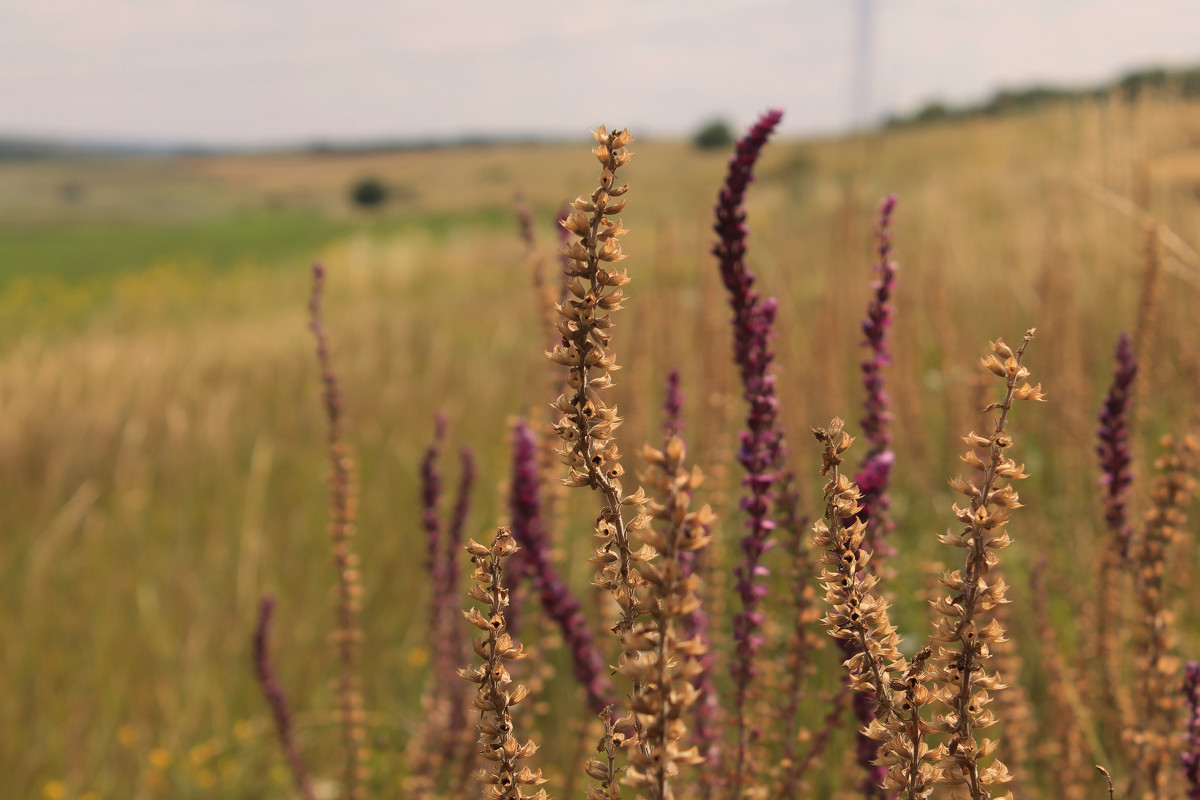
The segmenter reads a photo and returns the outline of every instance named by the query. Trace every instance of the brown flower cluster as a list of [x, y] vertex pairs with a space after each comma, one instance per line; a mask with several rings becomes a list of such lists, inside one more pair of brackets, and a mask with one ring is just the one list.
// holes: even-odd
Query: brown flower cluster
[[1005, 527], [1012, 509], [1020, 507], [1018, 495], [1010, 482], [1027, 477], [1020, 466], [1004, 454], [1014, 442], [1006, 427], [1015, 400], [1044, 400], [1040, 385], [1028, 384], [1029, 371], [1022, 363], [1025, 350], [1035, 333], [1031, 328], [1016, 351], [999, 339], [991, 345], [992, 353], [982, 360], [983, 367], [1006, 382], [1003, 400], [988, 405], [983, 411], [997, 413], [993, 430], [986, 436], [972, 432], [963, 438], [969, 447], [961, 459], [978, 473], [972, 482], [958, 475], [950, 486], [971, 500], [966, 507], [953, 506], [955, 516], [963, 525], [960, 532], [949, 531], [938, 539], [944, 543], [964, 550], [963, 568], [946, 573], [940, 582], [948, 591], [932, 604], [941, 617], [935, 624], [934, 639], [936, 644], [931, 675], [937, 686], [933, 696], [950, 710], [933, 716], [930, 729], [948, 734], [942, 759], [943, 781], [957, 786], [974, 800], [991, 800], [990, 786], [1012, 780], [1006, 766], [996, 758], [985, 768], [979, 761], [994, 753], [999, 743], [991, 739], [976, 740], [976, 731], [990, 727], [998, 721], [988, 707], [993, 698], [990, 693], [1005, 688], [998, 674], [987, 670], [993, 659], [990, 646], [1005, 639], [1003, 626], [991, 611], [1006, 601], [1007, 585], [995, 569], [999, 561], [998, 551], [1012, 544]]
[[527, 657], [522, 648], [506, 630], [505, 610], [509, 604], [509, 590], [503, 586], [503, 560], [519, 549], [508, 528], [500, 528], [492, 544], [488, 547], [473, 540], [466, 546], [474, 564], [473, 583], [468, 595], [487, 607], [486, 614], [475, 607], [463, 613], [468, 621], [487, 635], [474, 641], [474, 650], [484, 662], [479, 666], [458, 671], [462, 677], [479, 686], [472, 704], [482, 713], [478, 723], [480, 755], [495, 766], [479, 770], [477, 778], [485, 787], [485, 797], [489, 800], [547, 800], [548, 796], [542, 788], [530, 796], [521, 787], [546, 783], [539, 770], [517, 766], [518, 762], [531, 756], [538, 748], [532, 740], [521, 744], [514, 735], [511, 708], [522, 701], [529, 693], [525, 685], [514, 685], [505, 663]]
[[714, 516], [708, 504], [690, 512], [691, 495], [704, 479], [698, 468], [686, 469], [684, 439], [670, 434], [662, 451], [647, 446], [642, 454], [650, 467], [643, 479], [658, 497], [646, 504], [648, 515], [656, 522], [644, 530], [643, 542], [661, 557], [641, 563], [636, 571], [649, 596], [638, 604], [648, 610], [625, 635], [625, 651], [618, 669], [634, 682], [632, 708], [641, 731], [641, 747], [632, 750], [626, 782], [633, 787], [647, 791], [651, 800], [671, 800], [674, 796], [670, 782], [681, 766], [701, 764], [704, 760], [695, 746], [682, 751], [678, 745], [688, 731], [682, 716], [692, 707], [701, 692], [691, 681], [702, 672], [700, 658], [708, 649], [702, 637], [681, 638], [681, 622], [699, 608], [699, 577], [686, 569], [680, 555], [698, 551], [710, 543]]
[[1134, 581], [1136, 601], [1141, 610], [1142, 632], [1135, 665], [1139, 686], [1139, 703], [1131, 733], [1138, 769], [1135, 778], [1148, 798], [1178, 796], [1173, 790], [1179, 777], [1171, 764], [1178, 749], [1172, 738], [1177, 735], [1177, 718], [1181, 700], [1178, 690], [1182, 663], [1178, 656], [1173, 612], [1169, 606], [1166, 557], [1169, 549], [1186, 529], [1188, 508], [1196, 495], [1197, 485], [1194, 476], [1200, 456], [1200, 443], [1191, 435], [1178, 439], [1165, 437], [1161, 443], [1165, 452], [1155, 463], [1157, 475], [1152, 495], [1152, 507], [1146, 517], [1144, 528], [1134, 548]]
[[824, 490], [825, 516], [814, 524], [814, 546], [823, 550], [820, 578], [830, 610], [823, 619], [833, 637], [854, 642], [857, 652], [845, 661], [853, 690], [874, 695], [877, 702], [877, 717], [867, 729], [868, 735], [881, 742], [879, 757], [888, 770], [883, 787], [913, 800], [927, 799], [943, 775], [936, 763], [942, 750], [931, 751], [925, 740], [926, 726], [919, 713], [931, 694], [926, 688], [928, 648], [907, 662], [898, 649], [899, 639], [888, 615], [889, 601], [873, 592], [879, 577], [865, 569], [871, 554], [861, 547], [866, 534], [866, 523], [859, 517], [861, 492], [854, 482], [840, 471], [842, 455], [853, 442], [840, 419], [834, 419], [828, 428], [813, 428], [814, 434], [823, 447], [822, 475], [830, 476]]
[[[963, 439], [970, 446], [962, 459], [980, 474], [973, 482], [957, 476], [951, 486], [971, 500], [966, 507], [953, 506], [956, 517], [964, 524], [961, 533], [947, 532], [938, 539], [964, 551], [964, 567], [944, 574], [940, 582], [949, 591], [931, 602], [936, 613], [932, 644], [907, 662], [899, 653], [897, 632], [888, 619], [888, 602], [873, 592], [879, 578], [866, 568], [872, 554], [862, 547], [866, 535], [859, 487], [841, 472], [842, 455], [853, 443], [840, 418], [813, 432], [823, 447], [823, 475], [831, 476], [825, 487], [825, 518], [814, 525], [814, 545], [823, 550], [821, 580], [830, 609], [824, 620], [835, 638], [852, 641], [857, 652], [846, 661], [852, 689], [875, 696], [877, 715], [868, 727], [867, 735], [880, 741], [879, 763], [888, 769], [882, 787], [911, 800], [929, 798], [936, 783], [955, 787], [955, 796], [991, 800], [991, 786], [1011, 780], [1006, 766], [997, 759], [982, 767], [979, 762], [996, 751], [997, 742], [988, 738], [977, 742], [975, 733], [997, 722], [989, 707], [993, 693], [1004, 687], [998, 675], [989, 672], [992, 644], [1005, 641], [1003, 627], [991, 612], [1005, 601], [1006, 586], [999, 574], [997, 551], [1012, 543], [1004, 529], [1011, 510], [1020, 506], [1017, 494], [1009, 482], [1024, 478], [1023, 468], [1004, 454], [1014, 443], [1007, 431], [1008, 416], [1016, 400], [1044, 400], [1040, 387], [1025, 382], [1030, 373], [1021, 360], [1035, 332], [1030, 329], [1016, 352], [997, 339], [982, 366], [1005, 381], [1004, 399], [986, 406], [985, 413], [996, 412], [995, 426], [988, 437], [972, 432]], [[922, 719], [922, 707], [934, 700], [949, 709]], [[938, 732], [946, 735], [943, 741], [932, 748], [927, 739]]]
[[[620, 480], [623, 470], [613, 432], [622, 423], [616, 408], [606, 405], [601, 392], [613, 385], [610, 373], [618, 367], [609, 345], [613, 324], [608, 313], [620, 309], [624, 298], [622, 287], [630, 281], [626, 271], [611, 266], [624, 259], [619, 239], [627, 232], [613, 216], [624, 210], [627, 185], [615, 186], [615, 174], [633, 155], [624, 148], [632, 139], [627, 130], [609, 132], [602, 126], [593, 133], [598, 143], [593, 152], [602, 165], [599, 186], [587, 197], [580, 196], [571, 204], [573, 211], [561, 224], [578, 239], [564, 246], [562, 254], [568, 261], [568, 297], [556, 306], [561, 318], [557, 328], [562, 340], [547, 356], [568, 369], [568, 392], [559, 396], [553, 405], [561, 415], [554, 429], [563, 442], [558, 451], [569, 469], [565, 484], [576, 487], [589, 487], [602, 493], [604, 503], [594, 531], [598, 540], [593, 559], [597, 566], [596, 584], [613, 592], [623, 612], [616, 632], [624, 634], [642, 610], [637, 607], [637, 577], [634, 565], [653, 555], [647, 548], [635, 554], [630, 547], [630, 531], [644, 527], [649, 519], [639, 511], [646, 498], [640, 490], [627, 498], [623, 493]], [[627, 524], [622, 513], [625, 505], [639, 510]]]
[[633, 724], [630, 718], [614, 719], [612, 705], [601, 712], [600, 718], [604, 726], [604, 731], [597, 745], [596, 751], [602, 757], [593, 757], [585, 764], [585, 771], [590, 778], [600, 782], [599, 786], [589, 784], [586, 794], [588, 800], [621, 800], [621, 791], [618, 776], [619, 770], [616, 766], [617, 754], [624, 743], [625, 737], [618, 729]]

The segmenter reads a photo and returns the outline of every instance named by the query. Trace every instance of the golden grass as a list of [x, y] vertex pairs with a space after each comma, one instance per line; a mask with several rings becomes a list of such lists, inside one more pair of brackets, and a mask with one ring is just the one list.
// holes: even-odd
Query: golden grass
[[[288, 796], [247, 655], [257, 596], [267, 586], [278, 591], [277, 654], [282, 679], [304, 708], [330, 709], [331, 658], [323, 641], [331, 616], [317, 375], [304, 319], [308, 264], [281, 269], [251, 263], [220, 276], [181, 263], [115, 278], [112, 305], [89, 308], [73, 331], [30, 328], [0, 354], [0, 683], [0, 773], [13, 796], [256, 797]], [[844, 140], [771, 145], [750, 195], [751, 259], [765, 293], [780, 295], [779, 388], [785, 422], [794, 433], [835, 415], [857, 418], [858, 323], [869, 292], [871, 214], [878, 197], [896, 191], [899, 279], [891, 385], [895, 402], [899, 568], [916, 573], [949, 506], [957, 433], [970, 428], [973, 368], [983, 341], [1038, 325], [1038, 349], [1030, 357], [1053, 402], [1039, 415], [1021, 413], [1031, 473], [1009, 582], [1020, 587], [1034, 553], [1092, 563], [1101, 526], [1090, 440], [1116, 333], [1135, 324], [1144, 226], [1084, 187], [1101, 186], [1149, 211], [1186, 243], [1200, 246], [1200, 106], [1145, 102], [1070, 106], [1031, 115]], [[453, 439], [471, 442], [481, 458], [474, 532], [493, 527], [507, 464], [506, 419], [545, 403], [541, 324], [517, 232], [465, 221], [444, 235], [418, 230], [352, 236], [318, 253], [329, 269], [328, 320], [347, 403], [347, 436], [361, 464], [360, 539], [365, 565], [363, 691], [376, 752], [403, 745], [414, 724], [425, 659], [419, 547], [416, 470], [436, 410], [448, 413]], [[725, 161], [675, 143], [646, 142], [629, 167], [629, 310], [623, 313], [616, 401], [628, 417], [625, 442], [655, 441], [659, 388], [669, 357], [683, 371], [691, 433], [705, 430], [700, 411], [729, 375], [710, 356], [728, 352], [727, 314], [709, 249], [709, 214]], [[504, 209], [519, 185], [546, 223], [554, 207], [594, 179], [576, 145], [327, 157], [232, 157], [174, 162], [139, 176], [172, 197], [203, 196], [213, 204], [266, 206], [273, 195], [335, 216], [347, 214], [343, 190], [353, 178], [371, 172], [417, 193], [392, 214]], [[1194, 332], [1196, 270], [1169, 254], [1163, 304], [1154, 318], [1159, 348], [1148, 355], [1142, 433], [1157, 433], [1192, 422], [1199, 351]], [[72, 172], [62, 165], [0, 165], [0, 182], [19, 174], [29, 198]], [[300, 715], [301, 744], [315, 754], [337, 733], [330, 715]], [[1181, 648], [1197, 654], [1200, 617], [1193, 607], [1179, 614]], [[1087, 602], [1095, 588], [1082, 583], [1051, 599], [1058, 613]], [[906, 588], [897, 598], [898, 624], [922, 624], [923, 614]], [[556, 690], [549, 725], [574, 716], [573, 693]], [[547, 742], [545, 761], [556, 775], [571, 744]], [[719, 443], [690, 437], [694, 460], [702, 466]], [[86, 167], [118, 179], [144, 167], [122, 163]], [[588, 564], [572, 557], [566, 570], [575, 587], [586, 585]], [[797, 451], [798, 474], [814, 475], [812, 454]], [[113, 203], [136, 217], [142, 202], [116, 196]], [[49, 199], [29, 214], [50, 219], [59, 213]], [[0, 210], [23, 208], [21, 195], [0, 196]], [[587, 551], [587, 536], [563, 545], [575, 557]], [[21, 298], [7, 289], [0, 307], [19, 310]], [[586, 499], [570, 501], [570, 514], [588, 518]]]

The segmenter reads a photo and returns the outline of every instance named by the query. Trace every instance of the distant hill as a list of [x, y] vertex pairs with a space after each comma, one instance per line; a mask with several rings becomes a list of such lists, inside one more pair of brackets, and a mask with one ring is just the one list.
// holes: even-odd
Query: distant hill
[[1041, 86], [1000, 90], [985, 102], [971, 105], [951, 106], [939, 101], [930, 102], [911, 114], [889, 116], [884, 123], [884, 127], [891, 128], [919, 125], [949, 120], [979, 117], [990, 117], [1039, 109], [1049, 105], [1066, 101], [1096, 98], [1115, 97], [1131, 102], [1146, 92], [1186, 99], [1200, 99], [1200, 67], [1182, 69], [1148, 68], [1129, 72], [1112, 82], [1092, 88]]
[[6, 137], [0, 134], [0, 161], [20, 161], [86, 158], [110, 158], [289, 153], [304, 152], [315, 155], [373, 154], [442, 149], [558, 144], [569, 140], [532, 136], [492, 136], [474, 135], [440, 138], [389, 139], [358, 141], [325, 141], [269, 146], [204, 146], [168, 144], [122, 143], [71, 141], [25, 137]]
[[7, 137], [0, 134], [0, 161], [18, 161], [85, 158], [113, 158], [147, 156], [161, 156], [214, 153], [218, 150], [176, 145], [156, 145], [135, 143], [74, 141], [31, 137]]
[[[362, 141], [325, 141], [252, 147], [77, 141], [0, 134], [0, 162], [86, 158], [111, 158], [286, 153], [306, 152], [313, 155], [375, 154], [422, 150], [489, 147], [493, 146], [559, 144], [566, 140], [552, 137], [471, 135], [440, 138], [381, 139]], [[1115, 80], [1096, 87], [1071, 87], [1040, 85], [998, 91], [987, 100], [977, 104], [953, 105], [935, 100], [910, 113], [890, 115], [882, 122], [883, 128], [902, 128], [952, 120], [995, 116], [1032, 111], [1057, 103], [1095, 98], [1116, 97], [1131, 102], [1146, 92], [1186, 99], [1200, 99], [1200, 66], [1182, 69], [1146, 68], [1129, 72]]]

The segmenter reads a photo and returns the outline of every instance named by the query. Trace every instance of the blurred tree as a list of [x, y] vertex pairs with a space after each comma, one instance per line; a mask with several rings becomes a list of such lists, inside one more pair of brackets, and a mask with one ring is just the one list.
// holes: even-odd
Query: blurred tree
[[358, 180], [351, 186], [351, 200], [356, 206], [366, 209], [372, 209], [380, 207], [385, 204], [389, 196], [389, 190], [386, 184], [380, 179], [376, 177], [366, 177]]
[[728, 122], [722, 119], [716, 119], [706, 123], [696, 133], [693, 137], [693, 143], [698, 149], [707, 150], [728, 148], [734, 141], [734, 137]]

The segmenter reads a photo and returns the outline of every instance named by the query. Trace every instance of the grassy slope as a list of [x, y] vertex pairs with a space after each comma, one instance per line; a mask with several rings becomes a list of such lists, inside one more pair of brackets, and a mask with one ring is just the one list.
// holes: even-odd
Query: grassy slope
[[[330, 326], [363, 475], [360, 547], [366, 557], [366, 692], [381, 752], [403, 744], [414, 725], [425, 654], [415, 471], [435, 410], [447, 411], [455, 439], [475, 445], [483, 468], [473, 531], [485, 531], [500, 515], [508, 418], [543, 407], [549, 393], [526, 262], [503, 213], [515, 185], [522, 186], [544, 221], [564, 198], [591, 188], [594, 162], [583, 147], [494, 149], [335, 158], [270, 157], [88, 166], [87, 180], [137, 189], [107, 194], [103, 208], [56, 210], [53, 190], [73, 168], [53, 165], [19, 175], [33, 206], [25, 227], [2, 240], [0, 371], [0, 605], [0, 682], [0, 744], [0, 771], [16, 796], [36, 796], [48, 781], [63, 780], [70, 792], [133, 797], [284, 797], [262, 707], [246, 662], [254, 598], [268, 587], [283, 597], [278, 629], [284, 679], [303, 708], [327, 709], [329, 576], [324, 535], [322, 431], [304, 315], [307, 261], [319, 255], [330, 266]], [[1145, 203], [1187, 241], [1200, 242], [1196, 176], [1198, 109], [1148, 105], [1057, 110], [1033, 116], [889, 134], [878, 139], [771, 145], [751, 194], [752, 258], [764, 291], [781, 295], [780, 389], [801, 475], [815, 474], [805, 426], [856, 413], [857, 322], [868, 295], [871, 209], [886, 190], [900, 194], [897, 239], [902, 264], [892, 381], [896, 401], [901, 572], [916, 576], [921, 562], [946, 556], [931, 539], [950, 519], [946, 479], [957, 468], [954, 435], [970, 427], [974, 360], [986, 340], [1037, 324], [1042, 332], [1029, 360], [1056, 402], [1013, 423], [1032, 472], [1012, 554], [1019, 603], [1024, 565], [1045, 553], [1064, 574], [1086, 576], [1095, 549], [1090, 434], [1115, 331], [1135, 324], [1142, 228], [1077, 187], [1083, 179]], [[707, 255], [708, 213], [724, 160], [669, 143], [643, 143], [629, 168], [631, 304], [617, 319], [625, 452], [652, 436], [661, 376], [669, 363], [684, 368], [694, 451], [703, 464], [731, 441], [712, 406], [729, 380], [724, 303]], [[1188, 416], [1192, 394], [1179, 379], [1200, 364], [1190, 316], [1195, 283], [1172, 276], [1156, 321], [1160, 347], [1151, 360], [1143, 427], [1154, 432]], [[342, 207], [343, 188], [361, 174], [380, 174], [409, 195], [388, 217], [365, 226]], [[312, 751], [329, 751], [328, 716], [304, 716], [303, 741]], [[896, 589], [905, 629], [921, 624], [915, 579]], [[1070, 577], [1057, 590], [1062, 607], [1091, 597], [1087, 577]], [[1184, 616], [1184, 649], [1197, 654], [1195, 612]], [[587, 563], [574, 557], [567, 567], [577, 587], [586, 584]], [[566, 746], [551, 741], [546, 758], [554, 765]], [[572, 513], [586, 518], [589, 498], [578, 497]], [[578, 556], [588, 543], [578, 535], [566, 547]], [[0, 208], [20, 208], [20, 197], [0, 197]], [[570, 694], [552, 713], [569, 716]]]

